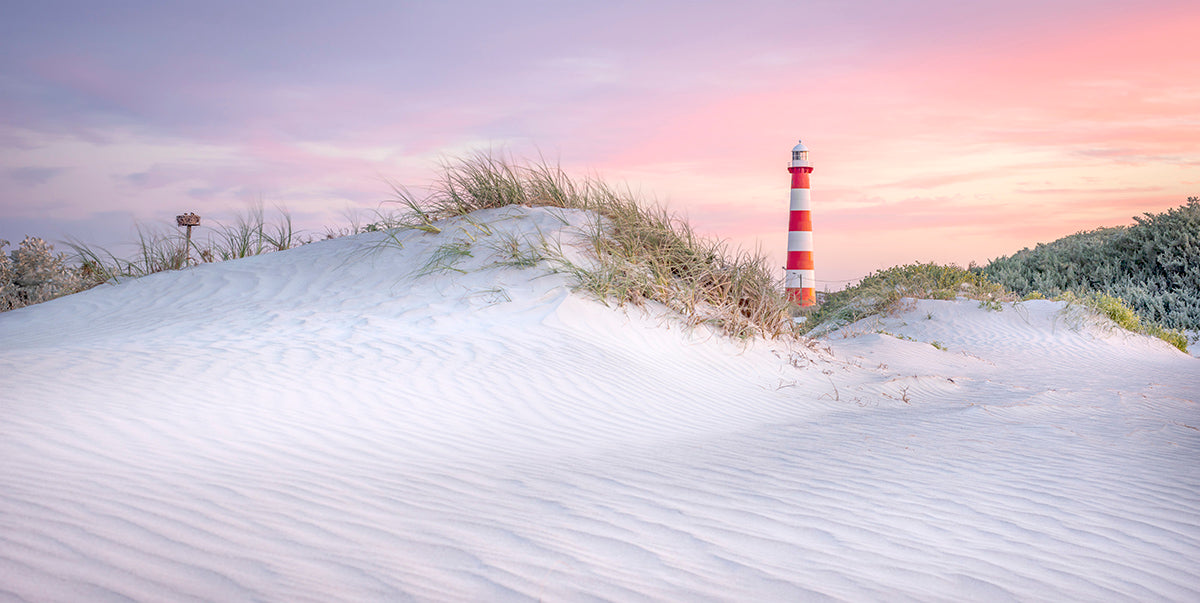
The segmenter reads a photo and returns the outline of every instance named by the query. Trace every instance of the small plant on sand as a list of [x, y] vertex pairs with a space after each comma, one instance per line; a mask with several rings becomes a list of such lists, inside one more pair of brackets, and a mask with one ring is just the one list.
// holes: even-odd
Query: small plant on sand
[[461, 260], [472, 255], [471, 250], [471, 241], [464, 239], [458, 239], [446, 244], [441, 245], [435, 249], [424, 266], [417, 273], [418, 277], [438, 272], [453, 271], [465, 274], [465, 271], [454, 266]]
[[544, 236], [533, 237], [529, 236], [519, 237], [511, 232], [497, 231], [486, 240], [486, 246], [492, 250], [495, 258], [493, 265], [502, 267], [531, 268], [553, 257], [561, 257], [561, 253], [553, 254], [548, 242]]

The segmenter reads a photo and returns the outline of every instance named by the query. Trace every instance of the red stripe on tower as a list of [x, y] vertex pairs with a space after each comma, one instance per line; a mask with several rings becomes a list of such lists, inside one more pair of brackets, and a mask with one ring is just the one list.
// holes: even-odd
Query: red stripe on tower
[[787, 261], [785, 283], [788, 297], [803, 307], [816, 305], [812, 229], [809, 183], [809, 175], [813, 170], [808, 159], [808, 148], [800, 142], [792, 149], [792, 159], [787, 170], [792, 174]]

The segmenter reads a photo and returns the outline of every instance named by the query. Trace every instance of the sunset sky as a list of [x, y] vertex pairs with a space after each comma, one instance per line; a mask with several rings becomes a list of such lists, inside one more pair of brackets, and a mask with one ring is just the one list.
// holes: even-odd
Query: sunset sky
[[168, 225], [179, 212], [194, 211], [208, 220], [227, 220], [256, 200], [288, 208], [298, 225], [314, 233], [347, 224], [350, 212], [369, 212], [389, 196], [388, 180], [418, 189], [432, 178], [439, 161], [482, 149], [559, 162], [570, 173], [624, 184], [684, 215], [703, 233], [771, 254], [782, 273], [787, 224], [790, 150], [799, 138], [810, 148], [817, 288], [837, 289], [873, 270], [911, 261], [980, 262], [1087, 228], [1131, 223], [1131, 216], [1174, 208], [1200, 193], [1200, 2], [1122, 0], [667, 2], [298, 2], [64, 2], [49, 0], [0, 4], [0, 236], [15, 246], [26, 234], [106, 245], [136, 239], [135, 224]]

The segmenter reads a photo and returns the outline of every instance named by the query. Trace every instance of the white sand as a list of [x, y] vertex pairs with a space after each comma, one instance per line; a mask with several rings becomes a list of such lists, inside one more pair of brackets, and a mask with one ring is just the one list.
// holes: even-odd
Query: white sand
[[[502, 235], [572, 239], [557, 215], [579, 227], [584, 213], [506, 208], [447, 225], [442, 234], [406, 233], [403, 250], [378, 246], [379, 233], [328, 241], [286, 252], [146, 277], [0, 315], [0, 600], [63, 601], [603, 600], [1198, 601], [1200, 590], [1200, 361], [1159, 341], [1125, 333], [1055, 302], [1026, 302], [994, 313], [973, 302], [919, 301], [895, 317], [868, 319], [829, 335], [828, 352], [765, 342], [744, 345], [682, 328], [661, 313], [619, 310], [569, 292], [564, 277], [493, 264]], [[473, 255], [449, 271], [415, 276], [438, 247], [453, 240], [469, 241]]]

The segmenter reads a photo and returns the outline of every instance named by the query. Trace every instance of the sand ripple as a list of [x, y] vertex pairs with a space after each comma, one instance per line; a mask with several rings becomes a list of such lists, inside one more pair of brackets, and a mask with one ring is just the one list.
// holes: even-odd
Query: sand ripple
[[[885, 600], [889, 601], [1200, 600], [1200, 464], [1197, 360], [1085, 325], [1067, 326], [1048, 305], [990, 314], [968, 304], [934, 304], [834, 343], [836, 357], [764, 343], [748, 346], [688, 333], [652, 314], [618, 311], [567, 293], [557, 278], [487, 268], [483, 252], [467, 275], [414, 275], [414, 256], [342, 239], [283, 254], [160, 276], [4, 315], [0, 325], [0, 599], [37, 601], [214, 600]], [[520, 233], [551, 230], [558, 221], [537, 209], [493, 216]], [[440, 238], [415, 235], [406, 245], [427, 252]]]

